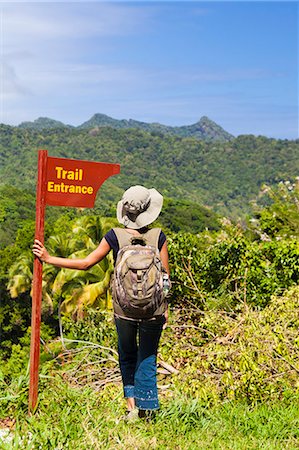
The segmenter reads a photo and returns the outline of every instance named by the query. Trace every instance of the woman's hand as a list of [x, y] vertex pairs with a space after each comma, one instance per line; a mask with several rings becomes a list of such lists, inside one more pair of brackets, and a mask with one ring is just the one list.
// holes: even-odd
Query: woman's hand
[[42, 262], [46, 262], [48, 261], [50, 256], [48, 252], [44, 246], [39, 240], [35, 239], [32, 250], [33, 254], [39, 258]]

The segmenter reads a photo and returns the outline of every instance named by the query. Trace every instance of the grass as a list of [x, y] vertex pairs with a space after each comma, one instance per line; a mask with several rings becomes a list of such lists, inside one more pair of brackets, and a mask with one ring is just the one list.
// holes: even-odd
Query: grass
[[108, 384], [99, 394], [89, 388], [76, 388], [68, 385], [57, 375], [52, 378], [41, 378], [39, 402], [36, 413], [30, 417], [27, 412], [27, 396], [21, 388], [18, 400], [18, 409], [12, 408], [11, 414], [14, 410], [15, 427], [11, 431], [12, 442], [0, 444], [1, 450], [31, 450], [35, 449], [52, 450], [67, 449], [76, 450], [119, 449], [133, 450], [137, 449], [182, 450], [212, 449], [223, 450], [265, 449], [282, 450], [299, 448], [299, 397], [286, 398], [279, 402], [269, 402], [253, 406], [234, 401], [208, 407], [198, 400], [185, 397], [181, 392], [161, 393], [161, 409], [154, 422], [149, 423], [139, 420], [135, 423], [128, 424], [120, 419], [125, 410], [121, 386], [116, 384]]
[[[75, 339], [67, 352], [63, 352], [59, 340], [48, 343], [42, 354], [41, 360], [39, 390], [39, 402], [35, 413], [28, 416], [28, 371], [20, 375], [19, 366], [20, 353], [14, 354], [0, 380], [0, 450], [115, 450], [249, 450], [253, 449], [274, 450], [288, 450], [299, 449], [299, 400], [296, 339], [298, 335], [297, 326], [293, 319], [298, 313], [297, 303], [292, 308], [276, 301], [275, 306], [287, 311], [272, 316], [272, 309], [262, 315], [252, 312], [248, 320], [241, 321], [239, 317], [233, 323], [225, 317], [206, 312], [203, 325], [198, 319], [196, 326], [176, 316], [162, 335], [161, 356], [180, 371], [177, 375], [159, 374], [161, 408], [153, 422], [139, 421], [129, 424], [121, 420], [125, 410], [117, 360], [113, 349], [116, 344], [115, 330], [111, 320], [90, 321], [83, 328], [81, 323], [74, 324], [72, 331]], [[282, 347], [284, 357], [274, 361], [269, 356], [257, 366], [257, 356], [261, 356], [269, 347], [278, 349], [275, 339], [279, 330], [280, 343], [289, 344]], [[205, 329], [214, 331], [203, 338], [202, 325]], [[102, 345], [90, 343], [92, 339], [99, 341]], [[299, 298], [290, 293], [290, 301]], [[92, 335], [95, 331], [101, 335], [96, 338]], [[239, 390], [235, 389], [239, 381]], [[235, 396], [230, 398], [232, 390]]]

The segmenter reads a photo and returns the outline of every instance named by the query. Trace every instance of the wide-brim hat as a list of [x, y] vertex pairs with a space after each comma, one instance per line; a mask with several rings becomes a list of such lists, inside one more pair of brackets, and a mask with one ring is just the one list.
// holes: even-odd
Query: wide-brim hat
[[163, 197], [155, 188], [149, 189], [139, 185], [131, 187], [124, 192], [122, 199], [118, 202], [117, 209], [117, 220], [126, 227], [134, 229], [140, 229], [150, 224], [156, 220], [161, 211], [163, 203]]

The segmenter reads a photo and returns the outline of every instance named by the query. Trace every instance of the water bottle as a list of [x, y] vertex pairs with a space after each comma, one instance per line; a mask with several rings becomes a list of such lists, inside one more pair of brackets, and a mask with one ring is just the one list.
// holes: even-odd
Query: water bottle
[[163, 274], [163, 292], [165, 296], [167, 295], [170, 289], [170, 282], [168, 274], [164, 273], [166, 274]]

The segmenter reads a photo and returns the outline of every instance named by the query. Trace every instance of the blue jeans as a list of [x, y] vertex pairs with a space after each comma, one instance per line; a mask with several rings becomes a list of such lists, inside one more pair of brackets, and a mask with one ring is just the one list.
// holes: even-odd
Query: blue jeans
[[124, 389], [124, 394], [125, 398], [134, 397], [136, 406], [140, 409], [153, 410], [159, 408], [156, 374], [157, 370], [156, 366], [158, 346], [163, 326], [165, 322], [164, 316], [160, 316], [153, 320], [147, 321], [143, 320], [139, 322], [115, 317], [115, 321], [118, 335], [118, 345], [119, 361]]

